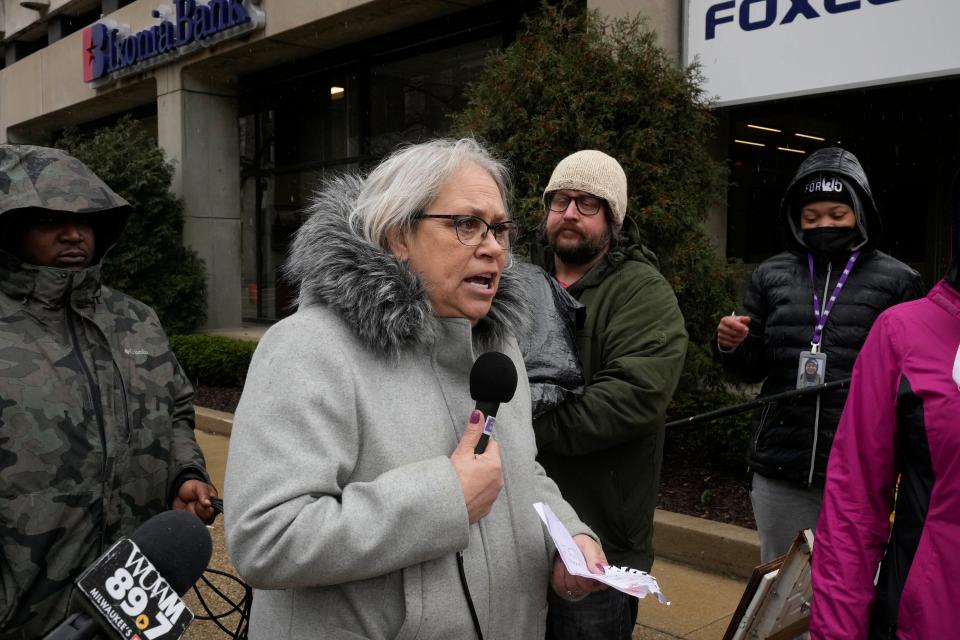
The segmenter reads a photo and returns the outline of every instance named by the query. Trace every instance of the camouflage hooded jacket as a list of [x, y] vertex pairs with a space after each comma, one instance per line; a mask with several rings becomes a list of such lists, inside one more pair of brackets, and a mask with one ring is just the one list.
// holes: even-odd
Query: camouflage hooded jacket
[[[73, 579], [117, 538], [126, 535], [157, 513], [169, 508], [175, 481], [185, 475], [207, 479], [203, 457], [194, 437], [193, 391], [174, 356], [155, 313], [149, 307], [100, 283], [100, 264], [76, 271], [30, 265], [0, 250], [0, 585], [0, 639], [37, 638], [61, 620], [67, 610]], [[111, 212], [124, 214], [104, 217], [120, 228], [108, 229], [104, 237], [112, 246], [126, 217], [126, 204], [76, 160], [54, 150], [0, 145], [0, 221], [13, 210], [38, 208], [89, 213]], [[51, 200], [49, 182], [66, 179], [75, 197]], [[47, 153], [46, 163], [27, 160], [40, 152]], [[91, 198], [84, 188], [91, 184], [98, 193]]]

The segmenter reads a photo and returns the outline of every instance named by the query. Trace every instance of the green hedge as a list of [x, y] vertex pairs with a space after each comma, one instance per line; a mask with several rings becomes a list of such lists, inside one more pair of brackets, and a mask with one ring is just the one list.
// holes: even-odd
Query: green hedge
[[169, 341], [178, 360], [192, 383], [213, 386], [242, 387], [244, 383], [249, 364], [258, 343], [252, 341], [233, 339], [220, 336], [198, 335], [171, 335]]

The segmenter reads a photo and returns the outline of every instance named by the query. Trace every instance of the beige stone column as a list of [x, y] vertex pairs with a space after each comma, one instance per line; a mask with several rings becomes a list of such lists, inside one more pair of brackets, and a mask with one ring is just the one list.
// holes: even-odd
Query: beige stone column
[[204, 261], [207, 275], [207, 328], [238, 327], [241, 323], [241, 245], [238, 120], [238, 108], [234, 79], [215, 78], [192, 73], [174, 65], [156, 72], [157, 84], [158, 141], [176, 168], [172, 189], [184, 202], [184, 243], [195, 250]]

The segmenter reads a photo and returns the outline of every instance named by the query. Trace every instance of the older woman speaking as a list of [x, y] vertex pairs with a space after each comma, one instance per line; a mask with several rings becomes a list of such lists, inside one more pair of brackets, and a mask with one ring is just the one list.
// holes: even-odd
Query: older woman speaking
[[[568, 574], [554, 552], [532, 504], [546, 501], [570, 530], [591, 567], [605, 561], [601, 549], [537, 463], [523, 360], [512, 335], [522, 317], [520, 294], [505, 269], [516, 227], [509, 219], [507, 170], [472, 139], [434, 141], [404, 148], [390, 156], [364, 179], [341, 178], [328, 182], [313, 200], [309, 217], [294, 241], [287, 274], [300, 285], [300, 310], [267, 331], [255, 353], [235, 419], [226, 474], [226, 536], [231, 557], [241, 576], [255, 587], [251, 634], [253, 638], [463, 639], [479, 635], [489, 640], [543, 638], [548, 581], [561, 596], [575, 599], [604, 585]], [[493, 349], [508, 354], [523, 381], [510, 402], [500, 405], [494, 438], [480, 455], [474, 453], [484, 419], [469, 396], [469, 374], [477, 355]]]

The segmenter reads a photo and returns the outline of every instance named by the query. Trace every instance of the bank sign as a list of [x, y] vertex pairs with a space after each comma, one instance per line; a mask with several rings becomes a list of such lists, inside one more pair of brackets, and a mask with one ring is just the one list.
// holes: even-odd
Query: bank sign
[[152, 11], [152, 17], [159, 19], [159, 23], [134, 33], [128, 25], [120, 25], [109, 19], [101, 20], [83, 31], [84, 81], [95, 87], [103, 86], [119, 79], [172, 61], [200, 48], [230, 39], [263, 27], [265, 22], [264, 12], [258, 7], [259, 0], [175, 0], [173, 6], [163, 5]]
[[960, 0], [685, 0], [683, 60], [688, 64], [698, 60], [702, 68], [706, 93], [723, 106], [911, 80], [960, 74], [960, 45], [957, 38], [957, 27], [960, 23]]

